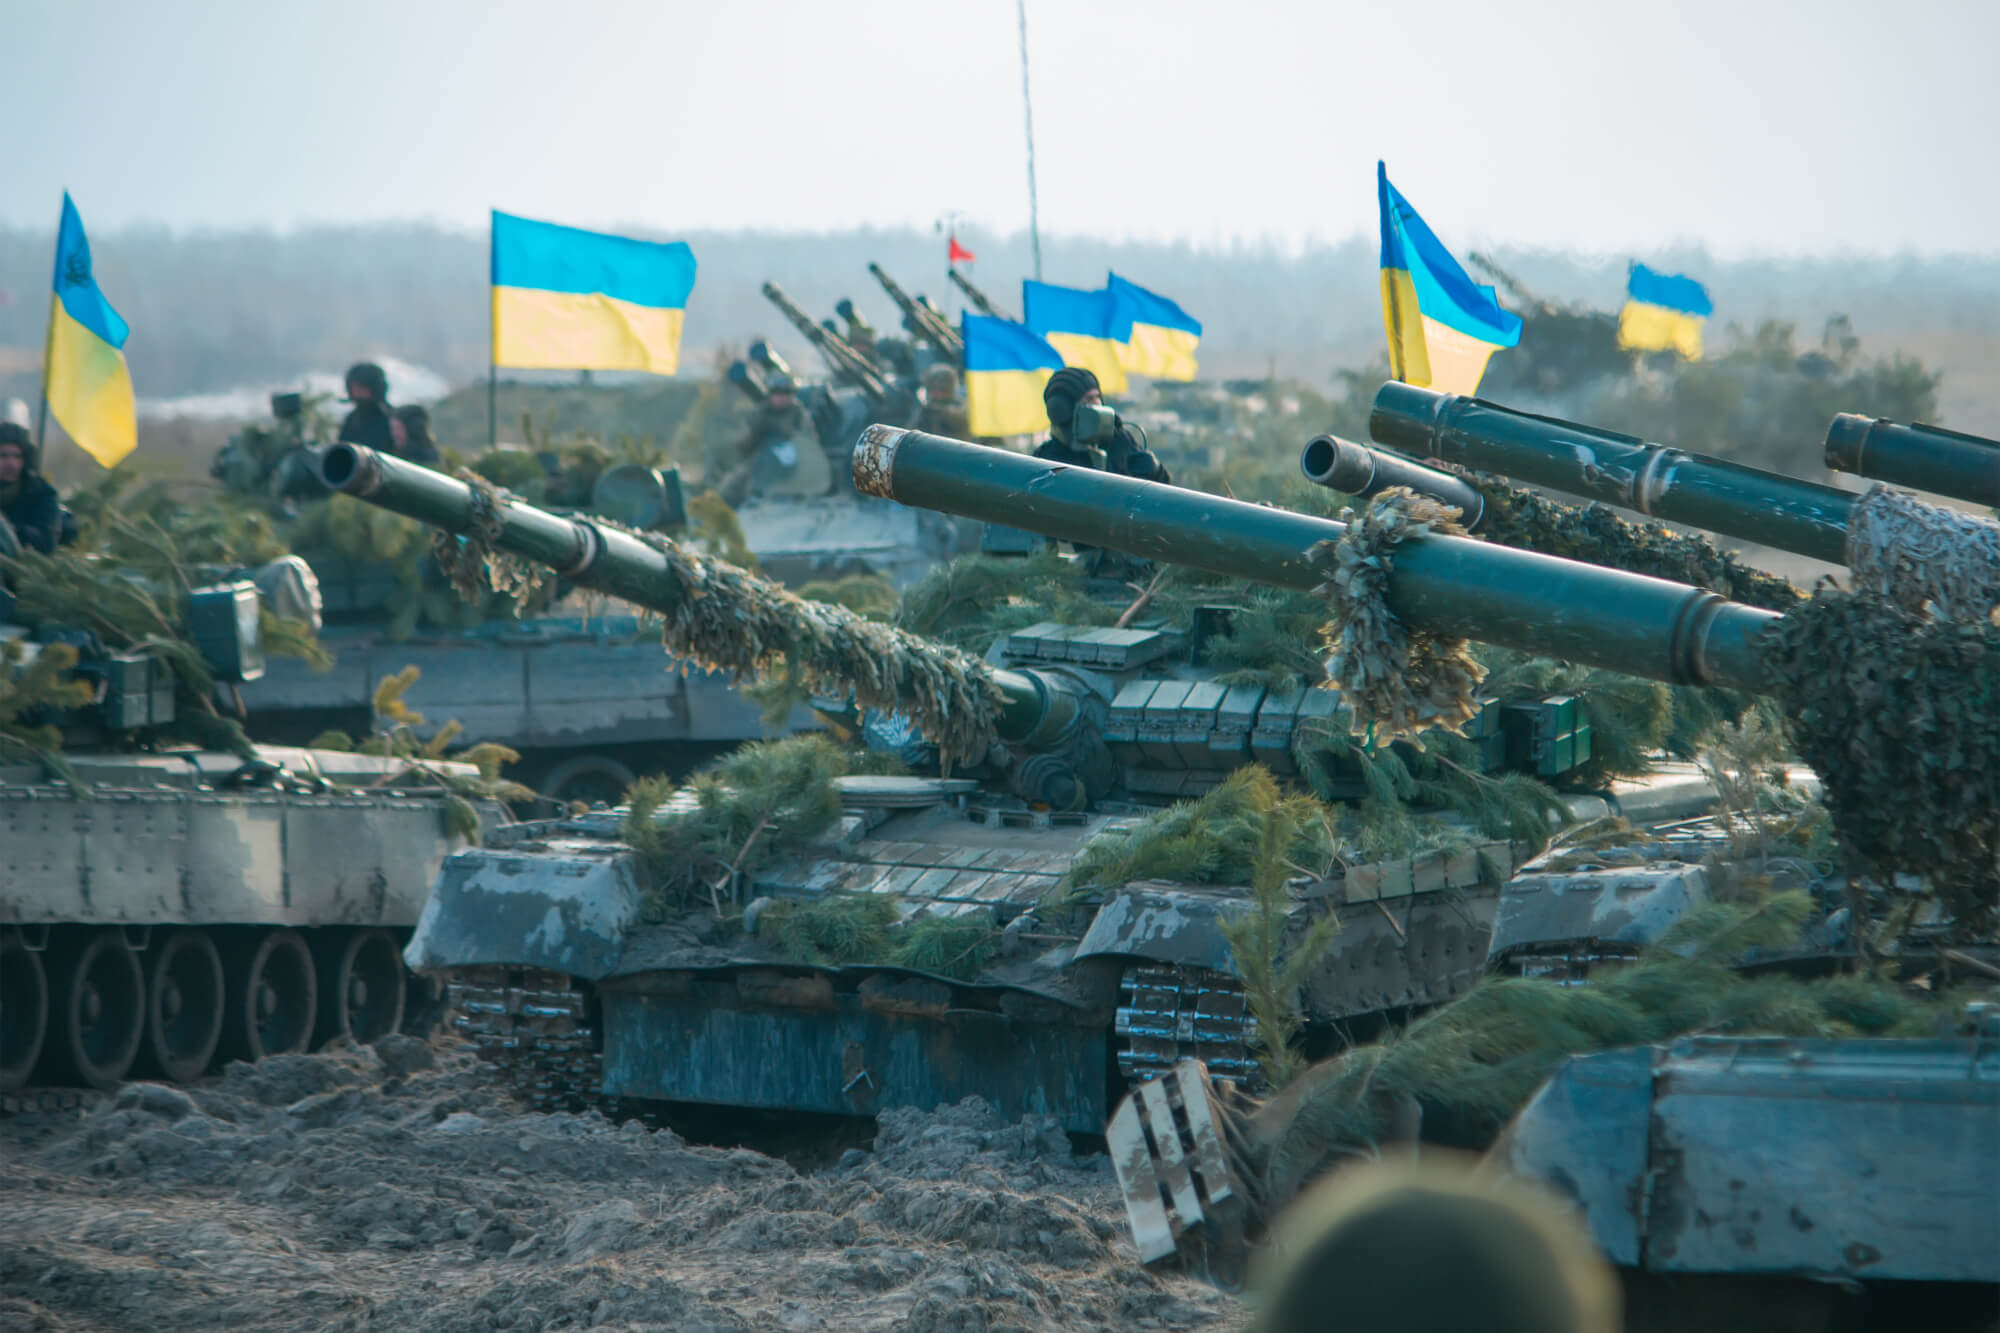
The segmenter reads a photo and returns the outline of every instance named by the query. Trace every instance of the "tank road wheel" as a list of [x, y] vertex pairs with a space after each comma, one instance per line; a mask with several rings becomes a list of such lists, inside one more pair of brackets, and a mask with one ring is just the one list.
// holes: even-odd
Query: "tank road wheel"
[[116, 927], [90, 931], [73, 940], [54, 969], [51, 1040], [44, 1057], [57, 1081], [73, 1078], [100, 1090], [112, 1090], [125, 1077], [140, 1049], [145, 1025], [145, 982], [140, 960]]
[[12, 1092], [26, 1085], [42, 1052], [48, 1027], [49, 1003], [47, 976], [40, 952], [29, 949], [17, 932], [0, 935], [0, 1092]]
[[376, 929], [325, 932], [317, 942], [316, 963], [321, 987], [318, 999], [318, 1043], [344, 1036], [361, 1045], [400, 1029], [405, 1008], [406, 982], [397, 943], [387, 931]]
[[225, 978], [220, 954], [206, 930], [182, 929], [169, 932], [153, 952], [147, 972], [145, 1062], [171, 1081], [184, 1082], [199, 1077], [211, 1061], [223, 1033]]
[[317, 983], [311, 952], [297, 931], [281, 929], [252, 936], [230, 970], [226, 1007], [225, 1036], [233, 1057], [254, 1061], [273, 1055], [303, 1052], [311, 1042], [317, 1005]]

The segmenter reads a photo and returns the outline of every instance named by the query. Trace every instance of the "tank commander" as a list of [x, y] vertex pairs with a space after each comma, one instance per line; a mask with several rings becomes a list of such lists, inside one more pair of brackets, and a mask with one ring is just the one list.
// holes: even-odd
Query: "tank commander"
[[[817, 459], [821, 465], [815, 472], [825, 471], [824, 455], [812, 420], [797, 397], [795, 383], [788, 374], [772, 374], [766, 382], [765, 393], [735, 451], [737, 462], [716, 487], [719, 496], [733, 508], [778, 475], [797, 471]], [[792, 452], [789, 458], [783, 456], [786, 446]]]
[[923, 432], [953, 438], [970, 440], [967, 406], [960, 397], [958, 375], [951, 366], [937, 362], [926, 369], [922, 381], [924, 405], [917, 427]]
[[0, 423], [0, 514], [21, 547], [47, 554], [76, 540], [75, 518], [62, 503], [58, 490], [40, 475], [38, 453], [26, 428], [10, 421]]
[[1102, 395], [1095, 375], [1085, 368], [1066, 367], [1053, 373], [1044, 391], [1044, 402], [1049, 416], [1051, 437], [1035, 450], [1035, 457], [1166, 484], [1172, 480], [1167, 469], [1149, 449], [1142, 429], [1112, 415], [1108, 433], [1091, 440], [1074, 440], [1075, 425], [1080, 407], [1103, 407]]
[[394, 453], [407, 461], [427, 467], [436, 467], [441, 461], [441, 453], [435, 441], [427, 409], [420, 405], [408, 405], [394, 409], [389, 419]]
[[384, 452], [395, 452], [395, 446], [386, 375], [381, 366], [373, 363], [358, 363], [350, 368], [345, 379], [347, 400], [354, 405], [343, 421], [337, 437], [339, 441], [356, 444]]

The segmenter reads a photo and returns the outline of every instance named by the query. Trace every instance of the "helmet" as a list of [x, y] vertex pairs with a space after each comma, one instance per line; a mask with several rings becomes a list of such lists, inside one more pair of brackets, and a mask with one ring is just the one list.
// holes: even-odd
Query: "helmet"
[[386, 374], [379, 364], [364, 362], [353, 365], [346, 374], [344, 384], [351, 390], [353, 386], [359, 385], [371, 391], [378, 401], [386, 402], [388, 395], [388, 385]]
[[767, 395], [781, 393], [792, 394], [796, 392], [796, 386], [791, 376], [781, 373], [770, 376], [766, 382]]

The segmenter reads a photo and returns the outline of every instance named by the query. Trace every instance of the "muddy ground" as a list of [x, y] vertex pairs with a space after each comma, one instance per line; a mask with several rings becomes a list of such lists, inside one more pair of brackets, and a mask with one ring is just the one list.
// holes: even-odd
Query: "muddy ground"
[[0, 1120], [0, 1327], [10, 1330], [187, 1329], [659, 1330], [838, 1329], [993, 1333], [1010, 1328], [1238, 1329], [1245, 1319], [1238, 1300], [1188, 1279], [1154, 1277], [1138, 1268], [1107, 1159], [1077, 1155], [1055, 1123], [1006, 1122], [982, 1104], [882, 1115], [871, 1148], [796, 1156], [801, 1166], [747, 1149], [692, 1146], [670, 1130], [582, 1115], [524, 1113], [464, 1049], [395, 1036], [378, 1047], [231, 1065], [222, 1076], [185, 1090], [137, 1083], [88, 1112], [40, 1113]]

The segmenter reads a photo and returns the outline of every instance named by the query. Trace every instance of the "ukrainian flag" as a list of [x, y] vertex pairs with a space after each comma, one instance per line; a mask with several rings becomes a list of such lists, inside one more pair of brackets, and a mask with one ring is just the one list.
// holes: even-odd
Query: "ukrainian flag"
[[1115, 308], [1110, 291], [1086, 291], [1023, 280], [1024, 325], [1058, 351], [1065, 364], [1093, 371], [1105, 396], [1123, 393], [1126, 388], [1126, 373], [1121, 360], [1121, 342], [1114, 336]]
[[122, 349], [130, 332], [127, 324], [109, 304], [95, 281], [90, 249], [79, 214], [65, 192], [58, 237], [44, 388], [48, 409], [74, 441], [104, 467], [115, 467], [136, 445], [136, 419], [133, 387]]
[[586, 231], [494, 212], [492, 216], [493, 365], [515, 368], [633, 370], [672, 375], [677, 369], [685, 306], [695, 281], [696, 260], [686, 243], [658, 243]]
[[1474, 394], [1492, 352], [1518, 344], [1522, 325], [1521, 317], [1500, 307], [1492, 287], [1475, 284], [1411, 206], [1388, 181], [1385, 166], [1378, 161], [1378, 191], [1381, 227], [1381, 284], [1392, 374], [1397, 380], [1454, 394]]
[[1126, 372], [1163, 380], [1190, 381], [1197, 377], [1196, 347], [1202, 333], [1202, 324], [1186, 314], [1176, 303], [1110, 273], [1107, 285], [1114, 306], [1113, 336], [1121, 345], [1121, 365]]
[[961, 321], [969, 431], [975, 436], [1005, 436], [1040, 433], [1049, 422], [1042, 394], [1053, 372], [1063, 367], [1064, 359], [1055, 348], [1020, 324], [1004, 319], [965, 313]]
[[1641, 264], [1633, 263], [1628, 282], [1628, 302], [1619, 316], [1618, 345], [1627, 349], [1651, 351], [1674, 349], [1690, 361], [1702, 357], [1702, 332], [1706, 318], [1713, 313], [1712, 303], [1701, 283], [1685, 276], [1660, 274]]

